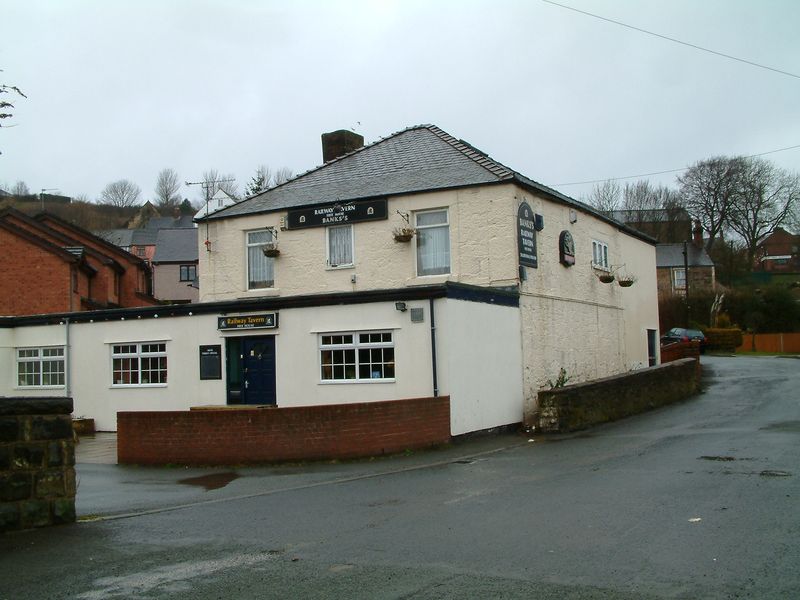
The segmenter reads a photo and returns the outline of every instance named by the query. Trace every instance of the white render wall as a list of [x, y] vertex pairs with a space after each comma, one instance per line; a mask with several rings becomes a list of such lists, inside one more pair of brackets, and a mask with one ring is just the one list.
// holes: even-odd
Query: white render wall
[[[69, 364], [74, 415], [94, 418], [99, 431], [115, 431], [117, 411], [186, 410], [193, 406], [226, 404], [225, 373], [225, 337], [276, 335], [276, 391], [278, 407], [364, 402], [433, 396], [430, 301], [407, 301], [407, 312], [399, 312], [391, 302], [278, 310], [279, 326], [275, 329], [218, 332], [217, 314], [70, 324]], [[451, 425], [453, 435], [518, 422], [522, 419], [519, 325], [519, 309], [450, 299], [435, 300], [439, 395], [451, 395]], [[391, 329], [395, 348], [396, 376], [393, 382], [320, 382], [319, 333]], [[166, 386], [112, 388], [111, 384], [111, 345], [115, 343], [154, 342], [165, 341], [168, 359], [168, 382]], [[65, 325], [0, 328], [1, 395], [36, 396], [66, 396], [66, 388], [15, 388], [14, 347], [64, 345]], [[199, 380], [199, 345], [222, 345], [223, 380]], [[411, 308], [423, 309], [424, 322], [411, 323]]]
[[[629, 235], [587, 213], [575, 209], [576, 223], [570, 223], [570, 209], [519, 190], [517, 202], [526, 200], [534, 211], [544, 217], [544, 229], [537, 233], [538, 269], [526, 268], [527, 280], [521, 282], [520, 299], [526, 411], [535, 410], [536, 394], [549, 380], [554, 382], [563, 367], [572, 384], [648, 366], [646, 329], [658, 329], [658, 311], [654, 246]], [[621, 288], [618, 283], [604, 284], [596, 276], [600, 272], [592, 267], [592, 239], [608, 243], [610, 263], [616, 274], [625, 273], [636, 276], [639, 280], [630, 288]], [[560, 264], [559, 237], [562, 230], [570, 230], [575, 243], [576, 263], [569, 268]]]
[[521, 422], [523, 417], [522, 365], [520, 330], [520, 312], [518, 308], [449, 299], [435, 300], [438, 377], [440, 394], [451, 396], [451, 434], [456, 435]]
[[[506, 184], [455, 190], [390, 197], [388, 201], [388, 219], [353, 224], [355, 267], [334, 269], [326, 268], [326, 227], [278, 231], [278, 245], [281, 253], [274, 263], [275, 288], [247, 291], [245, 242], [247, 231], [269, 227], [279, 228], [281, 218], [286, 216], [286, 211], [208, 222], [211, 251], [207, 251], [202, 239], [199, 248], [200, 301], [212, 301], [264, 296], [356, 291], [393, 288], [438, 283], [448, 280], [476, 285], [493, 286], [517, 285], [517, 273], [515, 264], [516, 240], [513, 232], [515, 223], [514, 186]], [[413, 212], [433, 208], [449, 208], [452, 271], [451, 275], [416, 277], [415, 239], [408, 243], [398, 243], [393, 240], [392, 231], [406, 224], [396, 211], [409, 213], [413, 225]]]

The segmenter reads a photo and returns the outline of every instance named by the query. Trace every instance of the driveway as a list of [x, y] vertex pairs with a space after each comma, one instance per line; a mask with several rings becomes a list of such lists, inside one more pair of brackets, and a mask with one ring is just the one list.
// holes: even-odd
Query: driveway
[[0, 598], [400, 598], [800, 598], [800, 513], [797, 509], [800, 419], [800, 362], [786, 359], [704, 357], [706, 391], [687, 402], [571, 436], [501, 436], [478, 438], [443, 450], [371, 461], [234, 469], [151, 469], [98, 464], [79, 464], [78, 510], [83, 522], [70, 526], [9, 534], [0, 538]]

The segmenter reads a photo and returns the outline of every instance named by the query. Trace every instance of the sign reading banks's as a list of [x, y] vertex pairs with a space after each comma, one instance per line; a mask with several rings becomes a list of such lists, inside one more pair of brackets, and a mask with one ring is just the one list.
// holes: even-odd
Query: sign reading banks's
[[286, 221], [287, 229], [295, 229], [326, 226], [376, 220], [383, 220], [388, 218], [386, 197], [381, 199], [332, 204], [303, 209], [289, 210]]
[[218, 330], [235, 330], [265, 328], [277, 328], [278, 318], [278, 313], [262, 313], [242, 316], [230, 316], [218, 317]]

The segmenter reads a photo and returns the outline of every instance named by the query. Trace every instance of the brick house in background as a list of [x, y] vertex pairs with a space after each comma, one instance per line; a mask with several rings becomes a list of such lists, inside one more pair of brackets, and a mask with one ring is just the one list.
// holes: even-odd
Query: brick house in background
[[781, 227], [777, 227], [774, 231], [767, 236], [758, 244], [756, 254], [756, 262], [753, 266], [754, 270], [767, 272], [782, 273], [800, 273], [800, 236], [788, 232]]
[[150, 293], [151, 277], [149, 269], [144, 262], [83, 230], [47, 213], [32, 218], [12, 208], [0, 212], [0, 249], [4, 258], [0, 267], [0, 314], [9, 315], [39, 314], [56, 312], [94, 310], [102, 308], [153, 306], [157, 302]]
[[683, 207], [675, 206], [670, 208], [637, 210], [626, 210], [626, 209], [611, 211], [610, 217], [654, 238], [660, 243], [681, 243], [692, 236], [692, 220], [687, 210]]

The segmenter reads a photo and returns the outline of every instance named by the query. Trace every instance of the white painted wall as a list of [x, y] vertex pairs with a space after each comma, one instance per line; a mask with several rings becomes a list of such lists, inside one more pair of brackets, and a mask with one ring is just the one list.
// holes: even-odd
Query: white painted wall
[[[326, 232], [324, 227], [278, 231], [278, 244], [281, 254], [275, 261], [275, 289], [247, 291], [245, 254], [246, 232], [267, 227], [278, 228], [285, 211], [209, 222], [210, 251], [200, 242], [199, 257], [200, 301], [211, 301], [250, 297], [384, 289], [441, 282], [448, 280], [477, 285], [499, 286], [516, 284], [514, 220], [516, 209], [513, 200], [514, 187], [510, 184], [392, 197], [388, 200], [388, 220], [354, 223], [355, 267], [331, 269], [326, 267]], [[410, 213], [413, 225], [413, 212], [433, 208], [449, 208], [451, 251], [451, 275], [416, 277], [416, 241], [398, 243], [393, 240], [392, 231], [406, 224], [396, 211]], [[356, 284], [350, 280], [355, 274]]]
[[523, 414], [522, 366], [520, 330], [520, 312], [518, 308], [449, 299], [440, 299], [435, 301], [438, 376], [441, 395], [451, 395], [451, 434], [456, 435], [521, 422]]
[[[576, 211], [577, 221], [570, 224], [570, 209], [519, 190], [516, 202], [527, 201], [535, 212], [544, 216], [544, 229], [537, 233], [538, 269], [526, 268], [527, 280], [521, 283], [520, 309], [521, 313], [524, 374], [523, 383], [528, 410], [535, 410], [536, 393], [550, 380], [555, 382], [561, 368], [565, 369], [571, 384], [647, 366], [647, 328], [658, 329], [658, 311], [654, 246], [631, 236], [586, 212]], [[608, 243], [610, 263], [617, 274], [624, 272], [636, 276], [638, 280], [631, 288], [622, 288], [617, 283], [605, 284], [597, 280], [598, 271], [592, 267], [592, 239]], [[572, 267], [564, 267], [559, 260], [559, 236], [562, 230], [570, 230], [575, 242], [576, 262]]]

